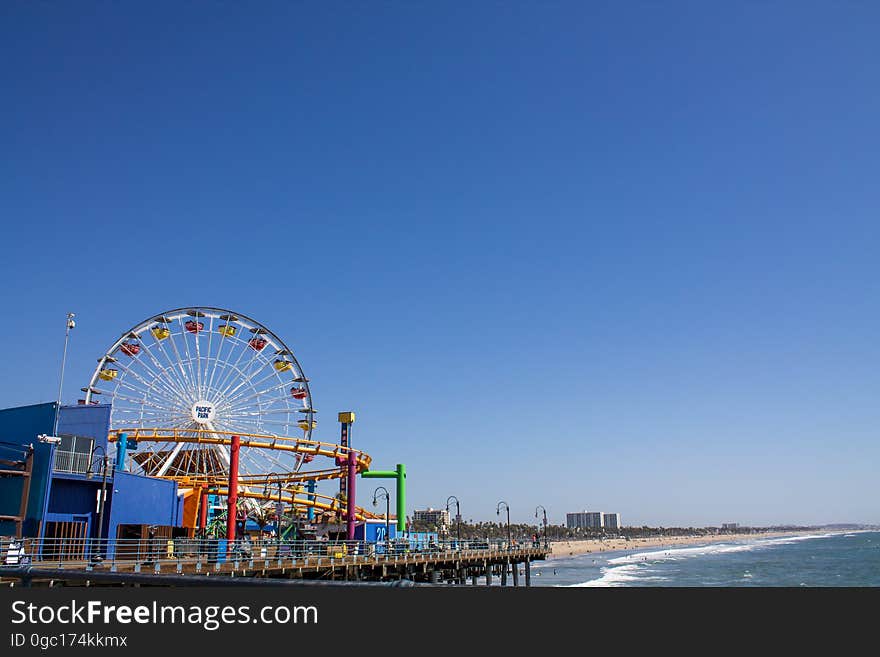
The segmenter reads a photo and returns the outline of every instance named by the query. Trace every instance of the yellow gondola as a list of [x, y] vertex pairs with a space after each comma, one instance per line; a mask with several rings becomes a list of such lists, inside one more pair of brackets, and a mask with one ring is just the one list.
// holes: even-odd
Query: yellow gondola
[[118, 375], [118, 370], [110, 368], [102, 369], [99, 373], [99, 378], [106, 381], [110, 381], [114, 379]]
[[170, 331], [168, 328], [160, 326], [154, 326], [151, 330], [152, 334], [156, 340], [164, 340], [170, 336]]
[[222, 325], [218, 327], [218, 332], [225, 337], [233, 337], [236, 333], [236, 327], [226, 324], [227, 325]]
[[[317, 420], [312, 420], [310, 424], [308, 420], [301, 420], [296, 424], [304, 431], [308, 431], [310, 427], [313, 431], [317, 425]], [[310, 426], [311, 423], [311, 428]]]
[[281, 359], [276, 359], [274, 362], [274, 366], [276, 370], [280, 372], [285, 371], [291, 370], [292, 366], [291, 362]]

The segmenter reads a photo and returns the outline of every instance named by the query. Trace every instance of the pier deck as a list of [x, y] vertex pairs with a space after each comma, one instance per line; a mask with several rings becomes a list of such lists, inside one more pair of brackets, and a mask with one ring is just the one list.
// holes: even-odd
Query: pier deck
[[[139, 584], [165, 585], [163, 576], [195, 576], [199, 578], [265, 578], [308, 581], [323, 580], [346, 582], [390, 582], [402, 580], [438, 584], [491, 584], [496, 576], [502, 585], [530, 585], [530, 563], [547, 558], [549, 551], [546, 547], [490, 544], [476, 548], [463, 548], [446, 545], [387, 553], [377, 552], [373, 544], [354, 544], [321, 545], [321, 551], [280, 549], [276, 544], [256, 546], [251, 556], [212, 554], [206, 549], [194, 554], [187, 550], [147, 549], [134, 556], [115, 545], [119, 555], [109, 559], [63, 558], [44, 556], [45, 550], [31, 549], [30, 556], [11, 562], [8, 555], [0, 569], [0, 583], [6, 584], [22, 579], [21, 573], [27, 565], [33, 573], [32, 583], [67, 584], [94, 581], [125, 583], [136, 579]], [[52, 573], [51, 577], [40, 576], [39, 572]]]

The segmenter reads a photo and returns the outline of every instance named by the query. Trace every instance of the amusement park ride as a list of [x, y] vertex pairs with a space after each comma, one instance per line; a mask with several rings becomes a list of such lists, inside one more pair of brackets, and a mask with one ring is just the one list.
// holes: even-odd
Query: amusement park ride
[[[381, 517], [355, 505], [356, 476], [397, 479], [398, 531], [405, 530], [405, 468], [401, 465], [394, 471], [369, 472], [371, 458], [348, 442], [355, 413], [340, 413], [341, 439], [339, 443], [320, 442], [311, 438], [317, 423], [308, 380], [291, 349], [274, 333], [248, 316], [218, 308], [195, 307], [175, 309], [153, 316], [125, 331], [100, 358], [80, 404], [111, 403], [110, 441], [116, 443], [118, 468], [149, 476], [175, 480], [187, 494], [183, 512], [192, 530], [207, 531], [209, 496], [220, 496], [237, 515], [283, 515], [284, 507], [303, 519], [345, 523], [347, 538], [353, 538], [356, 521]], [[316, 493], [317, 481], [340, 479], [340, 494], [333, 497]], [[226, 538], [235, 539], [236, 522], [226, 521]]]

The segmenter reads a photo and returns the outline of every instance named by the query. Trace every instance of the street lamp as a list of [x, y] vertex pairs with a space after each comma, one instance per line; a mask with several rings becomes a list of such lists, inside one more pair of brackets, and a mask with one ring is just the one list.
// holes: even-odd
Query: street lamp
[[538, 509], [541, 509], [543, 512], [544, 539], [544, 544], [545, 550], [548, 546], [547, 529], [547, 514], [546, 509], [541, 505], [537, 505], [536, 510], [535, 517], [538, 518]]
[[510, 518], [510, 512], [508, 504], [504, 501], [500, 501], [496, 508], [496, 514], [500, 516], [501, 505], [504, 505], [507, 513], [507, 524], [508, 546], [508, 550], [511, 549], [512, 543], [511, 539]]
[[447, 498], [446, 504], [446, 510], [448, 515], [451, 500], [455, 500], [456, 510], [457, 532], [457, 536], [458, 546], [460, 549], [461, 539], [461, 523], [460, 504], [458, 498], [452, 495]]
[[57, 435], [57, 431], [60, 408], [62, 400], [62, 393], [65, 365], [69, 339], [71, 329], [75, 328], [74, 313], [68, 311], [67, 315], [65, 339], [61, 367], [58, 396], [55, 412], [53, 435]]
[[282, 490], [282, 483], [279, 475], [273, 471], [267, 474], [266, 484], [264, 486], [263, 496], [269, 497], [269, 491], [270, 479], [272, 476], [279, 477], [276, 482], [278, 487], [278, 502], [276, 508], [276, 534], [277, 542], [280, 551], [281, 535], [281, 525], [283, 513]]
[[377, 495], [381, 490], [386, 502], [385, 523], [385, 529], [386, 557], [388, 553], [388, 547], [390, 539], [389, 515], [390, 509], [390, 495], [385, 487], [380, 486], [375, 489], [372, 502], [373, 506], [377, 506]]
[[[109, 463], [109, 459], [104, 448], [99, 445], [93, 449], [92, 456], [100, 449], [103, 455], [100, 459], [102, 466], [102, 485], [99, 500], [98, 539], [98, 543], [92, 551], [92, 562], [101, 561], [100, 550], [100, 542], [102, 538], [103, 530], [103, 520], [106, 497], [106, 490], [107, 472]], [[86, 472], [86, 478], [91, 480], [95, 474], [94, 469], [98, 459], [94, 459], [90, 464]]]

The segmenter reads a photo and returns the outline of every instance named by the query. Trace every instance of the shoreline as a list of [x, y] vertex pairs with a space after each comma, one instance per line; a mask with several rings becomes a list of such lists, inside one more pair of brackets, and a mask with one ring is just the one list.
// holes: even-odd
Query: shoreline
[[800, 536], [816, 534], [816, 531], [778, 531], [774, 532], [748, 533], [738, 533], [718, 535], [696, 536], [659, 536], [628, 539], [587, 539], [550, 541], [551, 552], [547, 560], [600, 552], [614, 552], [637, 551], [646, 548], [657, 548], [684, 545], [690, 545], [791, 536]]

